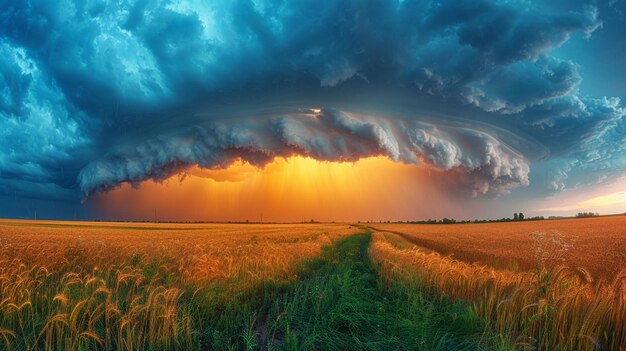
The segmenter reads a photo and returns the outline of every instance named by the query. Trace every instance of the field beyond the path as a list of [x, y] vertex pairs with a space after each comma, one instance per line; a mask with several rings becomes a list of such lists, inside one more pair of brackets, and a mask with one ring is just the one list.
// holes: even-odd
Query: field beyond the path
[[626, 266], [626, 215], [585, 218], [576, 218], [551, 220], [466, 224], [372, 224], [373, 228], [402, 235], [405, 239], [421, 247], [435, 251], [443, 255], [450, 255], [456, 259], [472, 263], [481, 263], [501, 269], [510, 269], [520, 271], [533, 271], [537, 264], [535, 253], [536, 241], [531, 234], [537, 232], [548, 234], [556, 232], [560, 233], [564, 244], [571, 246], [564, 258], [565, 264], [572, 268], [583, 268], [588, 270], [594, 280], [605, 280], [612, 281]]

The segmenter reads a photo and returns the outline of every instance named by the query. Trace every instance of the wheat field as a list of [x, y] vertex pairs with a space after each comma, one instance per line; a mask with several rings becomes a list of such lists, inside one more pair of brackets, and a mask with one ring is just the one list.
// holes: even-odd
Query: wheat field
[[[626, 272], [623, 261], [624, 217], [488, 224], [442, 225], [378, 224], [369, 228], [347, 224], [198, 224], [71, 222], [0, 220], [0, 350], [147, 350], [262, 349], [268, 347], [283, 349], [331, 349], [335, 347], [378, 350], [410, 345], [427, 349], [498, 350], [605, 350], [626, 351]], [[381, 322], [390, 327], [381, 333]]]
[[[505, 224], [427, 225], [378, 225], [371, 246], [371, 257], [379, 266], [379, 274], [385, 285], [402, 283], [417, 291], [427, 290], [435, 294], [470, 302], [474, 311], [486, 321], [488, 329], [495, 330], [516, 349], [531, 350], [626, 350], [626, 267], [623, 263], [623, 256], [609, 254], [615, 250], [623, 254], [626, 246], [620, 244], [625, 237], [624, 217], [603, 218]], [[527, 269], [520, 270], [503, 269], [508, 260], [521, 260]], [[603, 279], [594, 279], [592, 271]], [[495, 266], [480, 262], [497, 262]], [[572, 233], [567, 235], [554, 228]], [[537, 231], [548, 228], [552, 231]], [[575, 234], [578, 240], [571, 240]], [[444, 251], [445, 255], [434, 250]]]
[[495, 223], [434, 225], [428, 224], [371, 224], [374, 228], [398, 234], [413, 243], [444, 255], [451, 255], [456, 259], [471, 263], [475, 262], [498, 268], [520, 271], [531, 271], [537, 266], [534, 254], [535, 241], [531, 235], [534, 232], [559, 232], [570, 247], [568, 254], [564, 259], [564, 263], [573, 268], [585, 268], [590, 274], [592, 279], [612, 281], [626, 266], [626, 215], [605, 217]]
[[[94, 349], [98, 348], [131, 350], [142, 349], [183, 349], [197, 347], [193, 333], [196, 328], [192, 315], [200, 310], [220, 308], [226, 301], [238, 298], [239, 294], [269, 281], [282, 282], [292, 280], [299, 262], [318, 255], [323, 247], [356, 232], [356, 228], [345, 225], [308, 224], [304, 225], [105, 223], [98, 222], [8, 221], [0, 221], [0, 349], [32, 350], [36, 349], [59, 350]], [[203, 309], [193, 304], [214, 304]]]

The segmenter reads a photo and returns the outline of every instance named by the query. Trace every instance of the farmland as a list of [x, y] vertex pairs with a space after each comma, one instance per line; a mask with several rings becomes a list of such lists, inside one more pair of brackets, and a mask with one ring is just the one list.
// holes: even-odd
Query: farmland
[[319, 254], [321, 247], [330, 244], [343, 236], [355, 233], [356, 229], [347, 225], [218, 225], [182, 224], [75, 222], [62, 222], [44, 221], [40, 222], [2, 221], [0, 225], [0, 260], [15, 266], [37, 267], [44, 269], [50, 274], [64, 274], [71, 271], [85, 273], [110, 269], [131, 262], [144, 266], [159, 266], [163, 274], [174, 274], [186, 283], [229, 281], [235, 280], [240, 284], [249, 284], [270, 279], [287, 279], [295, 267], [295, 262]]
[[372, 259], [380, 265], [379, 273], [383, 281], [394, 285], [400, 281], [416, 290], [423, 290], [470, 302], [473, 310], [485, 320], [491, 330], [496, 330], [514, 343], [515, 347], [545, 350], [626, 350], [626, 216], [506, 223], [447, 225], [377, 224], [371, 251]]
[[376, 224], [369, 228], [347, 224], [190, 224], [27, 221], [0, 220], [0, 350], [108, 349], [112, 350], [299, 349], [548, 350], [626, 350], [626, 276], [623, 271], [624, 216], [603, 218], [495, 224], [437, 225]]
[[[323, 247], [357, 231], [347, 225], [226, 225], [88, 223], [2, 221], [0, 227], [0, 344], [6, 348], [29, 349], [36, 347], [52, 349], [75, 349], [79, 347], [99, 346], [109, 348], [135, 349], [149, 346], [166, 349], [190, 345], [199, 341], [191, 333], [197, 326], [192, 326], [191, 315], [201, 309], [190, 311], [191, 303], [196, 297], [207, 309], [236, 299], [236, 295], [270, 282], [283, 283], [293, 279], [299, 262], [318, 255]], [[216, 336], [214, 340], [226, 345], [230, 342], [227, 337]]]
[[531, 271], [536, 267], [535, 248], [536, 240], [530, 235], [534, 232], [548, 233], [558, 231], [562, 236], [565, 244], [571, 245], [564, 263], [571, 268], [585, 268], [594, 280], [613, 280], [622, 269], [626, 268], [626, 216], [607, 217], [496, 223], [435, 225], [425, 224], [373, 224], [374, 228], [398, 234], [407, 240], [424, 248], [470, 263], [476, 262], [502, 269], [525, 271]]

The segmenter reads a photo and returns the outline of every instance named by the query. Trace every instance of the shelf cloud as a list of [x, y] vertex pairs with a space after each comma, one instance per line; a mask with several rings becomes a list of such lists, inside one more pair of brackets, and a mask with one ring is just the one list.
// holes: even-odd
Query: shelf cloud
[[225, 167], [239, 159], [262, 167], [276, 157], [303, 156], [325, 161], [352, 162], [362, 158], [382, 155], [398, 162], [424, 164], [446, 171], [456, 170], [467, 175], [465, 184], [473, 194], [499, 193], [528, 183], [529, 162], [525, 157], [488, 133], [476, 129], [453, 127], [443, 127], [410, 120], [398, 120], [367, 116], [359, 116], [338, 111], [317, 110], [251, 118], [243, 118], [211, 122], [186, 128], [174, 134], [161, 135], [136, 143], [121, 146], [83, 168], [78, 177], [81, 190], [86, 194], [111, 189], [123, 182], [137, 184], [148, 179], [163, 180], [194, 165], [206, 168]]

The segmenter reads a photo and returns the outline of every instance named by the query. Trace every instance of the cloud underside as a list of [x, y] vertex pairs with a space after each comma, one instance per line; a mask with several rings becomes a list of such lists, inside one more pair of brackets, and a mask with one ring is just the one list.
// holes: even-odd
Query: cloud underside
[[[365, 157], [382, 155], [396, 161], [441, 169], [455, 190], [474, 195], [498, 195], [529, 184], [541, 195], [581, 184], [596, 183], [626, 171], [626, 111], [617, 97], [583, 96], [579, 90], [584, 81], [579, 66], [568, 58], [551, 54], [574, 35], [590, 36], [602, 26], [597, 10], [591, 7], [564, 14], [529, 8], [526, 1], [392, 1], [370, 2], [338, 1], [241, 1], [204, 3], [192, 1], [89, 2], [66, 0], [58, 2], [0, 0], [0, 193], [49, 198], [76, 198], [112, 189], [124, 182], [136, 184], [148, 179], [161, 180], [195, 165], [210, 169], [223, 167], [240, 158], [260, 167], [275, 158], [299, 155], [330, 161], [354, 161]], [[292, 106], [287, 110], [265, 114], [267, 106]]]
[[176, 133], [147, 140], [143, 143], [119, 146], [117, 150], [86, 166], [79, 175], [79, 185], [85, 194], [111, 189], [124, 182], [137, 184], [147, 179], [163, 180], [194, 165], [209, 169], [226, 167], [239, 159], [258, 166], [263, 166], [278, 157], [303, 156], [323, 161], [350, 162], [373, 156], [385, 156], [395, 161], [419, 165], [424, 164], [447, 172], [450, 176], [461, 174], [457, 179], [465, 190], [474, 194], [498, 194], [528, 183], [529, 162], [525, 157], [484, 131], [468, 128], [437, 126], [421, 122], [359, 115], [331, 110], [307, 110], [271, 116], [216, 121], [190, 127]]

